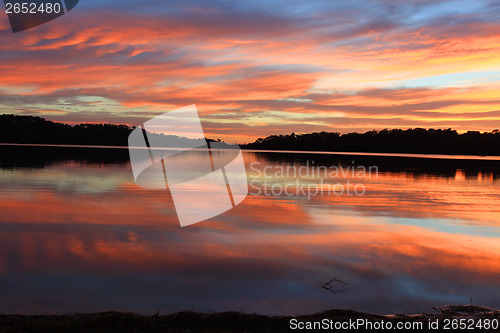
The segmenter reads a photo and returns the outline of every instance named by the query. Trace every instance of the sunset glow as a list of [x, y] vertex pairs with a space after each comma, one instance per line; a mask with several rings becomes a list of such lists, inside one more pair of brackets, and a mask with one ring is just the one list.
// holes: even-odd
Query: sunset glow
[[86, 122], [105, 122], [135, 125], [164, 112], [195, 103], [203, 119], [206, 136], [241, 143], [272, 134], [330, 131], [346, 132], [390, 128], [451, 128], [461, 132], [469, 130], [493, 131], [500, 120], [500, 40], [499, 5], [491, 1], [442, 0], [409, 2], [357, 1], [342, 2], [316, 1], [305, 5], [295, 1], [246, 3], [187, 1], [158, 9], [155, 2], [129, 1], [121, 7], [109, 1], [84, 1], [75, 11], [48, 24], [13, 35], [4, 16], [0, 20], [0, 112], [41, 116], [50, 120], [73, 123]]

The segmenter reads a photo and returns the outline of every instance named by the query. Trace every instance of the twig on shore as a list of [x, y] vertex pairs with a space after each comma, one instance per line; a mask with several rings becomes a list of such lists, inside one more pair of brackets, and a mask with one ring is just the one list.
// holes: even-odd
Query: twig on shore
[[335, 290], [332, 288], [334, 288], [332, 284], [331, 283], [337, 282], [342, 284], [346, 286], [348, 285], [347, 283], [341, 280], [337, 279], [337, 277], [336, 275], [333, 279], [325, 283], [321, 284], [320, 283], [320, 287], [329, 291], [335, 294], [336, 294], [347, 291], [349, 289], [345, 288], [340, 290]]

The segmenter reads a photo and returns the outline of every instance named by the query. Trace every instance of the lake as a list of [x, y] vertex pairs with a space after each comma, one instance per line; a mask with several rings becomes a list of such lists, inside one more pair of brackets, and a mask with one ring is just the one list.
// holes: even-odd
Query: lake
[[[408, 157], [344, 155], [309, 153], [244, 152], [250, 193], [240, 205], [221, 215], [188, 227], [180, 227], [170, 193], [165, 190], [146, 190], [135, 185], [126, 148], [97, 148], [0, 146], [0, 313], [42, 314], [107, 311], [130, 311], [148, 314], [190, 310], [208, 312], [229, 310], [265, 314], [302, 314], [337, 308], [384, 314], [430, 312], [432, 307], [453, 303], [500, 307], [500, 161], [484, 161]], [[185, 163], [197, 163], [193, 154]]]

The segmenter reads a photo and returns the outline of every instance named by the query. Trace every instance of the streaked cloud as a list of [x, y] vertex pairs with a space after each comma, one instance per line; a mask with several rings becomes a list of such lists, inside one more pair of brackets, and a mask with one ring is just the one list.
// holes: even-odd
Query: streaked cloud
[[445, 0], [409, 2], [377, 1], [312, 1], [306, 5], [297, 1], [258, 1], [247, 4], [222, 1], [209, 2], [193, 1], [171, 3], [127, 1], [118, 6], [110, 1], [91, 1], [84, 3], [75, 11], [39, 28], [16, 34], [11, 33], [5, 21], [0, 22], [0, 113], [38, 114], [52, 120], [70, 122], [106, 122], [136, 124], [164, 111], [195, 103], [210, 131], [207, 136], [243, 142], [271, 134], [328, 130], [342, 132], [401, 127], [449, 127], [459, 130], [493, 130], [500, 117], [499, 87], [500, 5], [492, 1], [465, 2]]

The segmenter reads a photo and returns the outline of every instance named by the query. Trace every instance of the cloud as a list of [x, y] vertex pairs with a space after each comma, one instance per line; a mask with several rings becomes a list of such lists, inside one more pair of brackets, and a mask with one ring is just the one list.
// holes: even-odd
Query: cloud
[[499, 120], [497, 113], [487, 112], [500, 109], [498, 98], [494, 96], [499, 84], [497, 70], [500, 44], [500, 25], [494, 18], [500, 7], [490, 2], [480, 2], [468, 11], [459, 10], [460, 1], [420, 2], [395, 4], [391, 1], [334, 3], [319, 1], [306, 6], [293, 1], [284, 6], [274, 3], [260, 2], [244, 5], [222, 1], [209, 4], [193, 1], [166, 7], [154, 2], [144, 7], [133, 1], [127, 6], [113, 8], [106, 2], [91, 2], [51, 23], [21, 34], [13, 34], [0, 24], [0, 110], [7, 113], [15, 111], [36, 113], [54, 120], [75, 122], [81, 120], [135, 124], [161, 112], [195, 103], [205, 118], [213, 124], [210, 135], [243, 142], [253, 140], [267, 130], [303, 132], [336, 128], [341, 132], [386, 127], [426, 127], [435, 121], [438, 125], [452, 124], [458, 129], [490, 130], [491, 120]]

